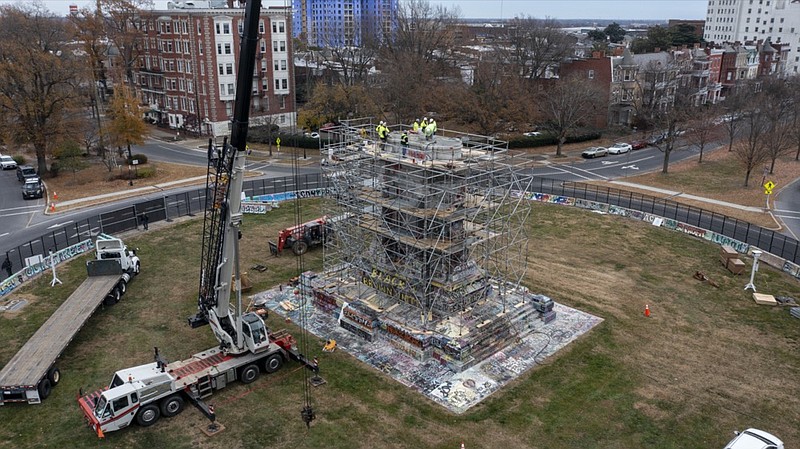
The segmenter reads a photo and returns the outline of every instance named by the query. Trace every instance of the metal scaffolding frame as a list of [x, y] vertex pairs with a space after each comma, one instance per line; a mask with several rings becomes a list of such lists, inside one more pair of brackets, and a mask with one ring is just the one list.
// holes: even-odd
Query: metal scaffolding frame
[[[325, 273], [341, 294], [351, 301], [361, 301], [376, 310], [415, 310], [402, 316], [425, 330], [434, 321], [469, 311], [477, 304], [488, 299], [500, 302], [505, 313], [508, 299], [506, 292], [517, 290], [526, 271], [528, 246], [525, 224], [531, 212], [530, 202], [522, 196], [533, 179], [521, 168], [525, 161], [510, 154], [507, 142], [484, 136], [441, 130], [429, 139], [403, 125], [393, 125], [386, 143], [377, 139], [376, 122], [371, 117], [346, 120], [329, 132], [333, 143], [325, 146], [323, 172], [332, 209], [328, 214], [333, 235], [324, 253]], [[401, 144], [400, 134], [408, 130], [408, 145]]]

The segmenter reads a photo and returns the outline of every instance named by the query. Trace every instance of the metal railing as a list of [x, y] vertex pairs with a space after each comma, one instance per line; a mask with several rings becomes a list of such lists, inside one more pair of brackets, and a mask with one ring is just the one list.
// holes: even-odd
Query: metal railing
[[[670, 219], [715, 232], [752, 245], [796, 264], [800, 264], [800, 245], [797, 240], [776, 232], [732, 217], [669, 200], [634, 192], [590, 184], [566, 182], [544, 178], [535, 178], [528, 191], [556, 195], [567, 196], [632, 209]], [[139, 226], [143, 214], [147, 214], [150, 223], [198, 214], [203, 211], [206, 192], [203, 188], [164, 196], [159, 199], [145, 200], [123, 208], [103, 213], [49, 232], [7, 252], [12, 263], [12, 273], [24, 267], [26, 258], [37, 255], [46, 256], [50, 250], [54, 252], [101, 233], [113, 234], [135, 229]], [[243, 191], [249, 197], [260, 195], [325, 187], [325, 181], [320, 173], [268, 179], [249, 180], [244, 182]]]

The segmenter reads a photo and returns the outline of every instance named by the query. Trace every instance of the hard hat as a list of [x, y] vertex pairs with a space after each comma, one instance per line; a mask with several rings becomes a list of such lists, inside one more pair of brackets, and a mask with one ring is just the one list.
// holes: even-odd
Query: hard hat
[[417, 121], [417, 122], [421, 120], [417, 118], [417, 119], [414, 120]]
[[423, 120], [427, 120], [427, 117], [424, 117]]

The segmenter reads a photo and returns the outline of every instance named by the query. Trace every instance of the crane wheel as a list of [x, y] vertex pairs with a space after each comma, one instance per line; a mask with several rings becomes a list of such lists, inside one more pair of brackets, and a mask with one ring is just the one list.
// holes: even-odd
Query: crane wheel
[[296, 241], [292, 246], [292, 250], [294, 254], [298, 256], [302, 255], [306, 253], [308, 249], [308, 244], [304, 241]]
[[264, 360], [263, 364], [265, 373], [273, 373], [278, 371], [282, 367], [283, 363], [283, 357], [279, 354], [272, 354]]
[[61, 377], [60, 370], [55, 366], [54, 366], [49, 369], [47, 374], [47, 378], [50, 382], [52, 387], [55, 387], [60, 381], [60, 375]]
[[251, 364], [244, 367], [241, 372], [240, 379], [242, 383], [247, 384], [251, 383], [259, 377], [260, 373], [258, 366], [255, 364]]
[[158, 407], [154, 404], [149, 404], [142, 407], [137, 414], [136, 417], [137, 424], [142, 427], [148, 427], [152, 425], [157, 422], [160, 417], [160, 411]]
[[184, 405], [184, 401], [182, 397], [178, 394], [167, 397], [162, 400], [160, 408], [161, 414], [166, 417], [172, 417], [180, 413], [183, 409]]

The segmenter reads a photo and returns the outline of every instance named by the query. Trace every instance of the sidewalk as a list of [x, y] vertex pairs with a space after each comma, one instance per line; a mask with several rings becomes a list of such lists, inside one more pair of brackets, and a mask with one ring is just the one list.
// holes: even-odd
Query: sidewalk
[[649, 191], [665, 195], [669, 198], [679, 197], [712, 204], [750, 212], [764, 213], [766, 209], [755, 207], [742, 205], [698, 196], [649, 186], [621, 181], [613, 181], [607, 181], [612, 184]]

